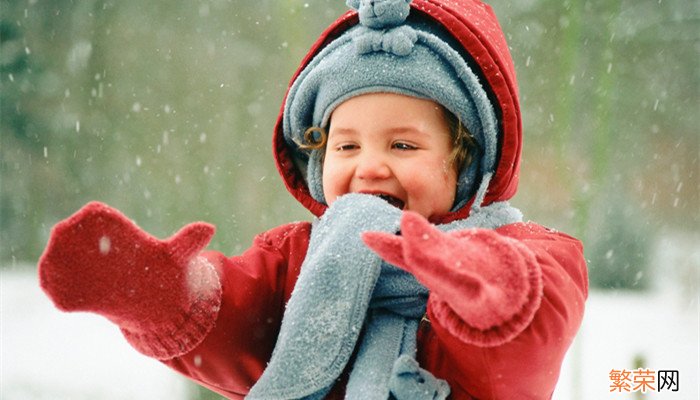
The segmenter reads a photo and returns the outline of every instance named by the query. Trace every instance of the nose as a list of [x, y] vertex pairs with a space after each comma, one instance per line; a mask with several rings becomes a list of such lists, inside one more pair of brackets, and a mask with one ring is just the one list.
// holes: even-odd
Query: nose
[[386, 157], [376, 152], [364, 152], [358, 159], [355, 172], [356, 178], [364, 180], [377, 180], [386, 179], [390, 177], [392, 173], [391, 168]]

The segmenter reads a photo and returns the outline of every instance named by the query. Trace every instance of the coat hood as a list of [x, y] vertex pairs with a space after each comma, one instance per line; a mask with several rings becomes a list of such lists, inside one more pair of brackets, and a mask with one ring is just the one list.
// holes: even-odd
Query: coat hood
[[[500, 26], [490, 6], [475, 0], [414, 0], [410, 5], [410, 17], [426, 23], [440, 26], [453, 40], [453, 46], [459, 46], [470, 58], [469, 63], [482, 85], [494, 108], [498, 126], [498, 137], [495, 170], [486, 190], [482, 205], [510, 199], [516, 193], [521, 149], [522, 127], [514, 65]], [[289, 146], [284, 136], [283, 105], [276, 124], [273, 136], [273, 151], [276, 165], [289, 192], [306, 208], [316, 216], [322, 215], [328, 206], [312, 198], [304, 173], [300, 168], [296, 151]], [[291, 80], [290, 87], [318, 53], [334, 40], [359, 23], [358, 12], [348, 11], [331, 24], [312, 46]], [[468, 216], [475, 198], [471, 198], [467, 203], [435, 222], [445, 223]]]

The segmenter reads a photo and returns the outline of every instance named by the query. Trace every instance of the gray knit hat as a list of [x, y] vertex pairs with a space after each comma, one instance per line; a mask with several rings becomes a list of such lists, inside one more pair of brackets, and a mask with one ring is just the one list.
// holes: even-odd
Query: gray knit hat
[[[454, 209], [462, 207], [476, 191], [477, 180], [482, 179], [482, 186], [486, 185], [495, 168], [498, 137], [498, 127], [493, 107], [479, 80], [460, 53], [450, 45], [454, 40], [434, 27], [417, 21], [407, 21], [410, 0], [347, 0], [348, 5], [359, 12], [360, 24], [348, 30], [318, 53], [298, 76], [290, 88], [284, 108], [283, 125], [284, 136], [290, 146], [295, 149], [304, 139], [304, 132], [310, 127], [327, 127], [331, 113], [338, 105], [351, 98], [362, 94], [382, 92], [402, 94], [435, 101], [457, 116], [475, 139], [479, 147], [478, 154], [472, 154], [474, 161], [460, 172]], [[322, 150], [312, 150], [307, 161], [306, 179], [312, 198], [325, 204], [322, 185]]]

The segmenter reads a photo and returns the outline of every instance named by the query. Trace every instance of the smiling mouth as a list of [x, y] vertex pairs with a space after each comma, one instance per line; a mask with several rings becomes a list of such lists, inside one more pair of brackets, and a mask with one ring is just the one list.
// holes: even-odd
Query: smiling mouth
[[390, 195], [384, 194], [373, 194], [377, 197], [387, 202], [391, 205], [402, 210], [404, 209], [405, 203], [400, 199]]

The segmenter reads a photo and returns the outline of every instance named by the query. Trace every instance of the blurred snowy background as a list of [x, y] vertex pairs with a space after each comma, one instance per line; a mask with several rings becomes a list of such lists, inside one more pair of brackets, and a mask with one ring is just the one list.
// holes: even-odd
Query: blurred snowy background
[[[166, 237], [191, 220], [206, 220], [219, 226], [212, 248], [234, 255], [249, 245], [254, 234], [284, 222], [310, 217], [283, 189], [270, 155], [270, 136], [288, 80], [312, 41], [345, 6], [341, 0], [157, 0], [146, 2], [134, 0], [0, 0], [0, 398], [4, 400], [45, 399], [218, 399], [129, 348], [116, 329], [97, 316], [56, 312], [37, 287], [34, 268], [52, 225], [92, 199], [118, 207], [154, 236]], [[700, 181], [700, 3], [695, 0], [506, 0], [488, 2], [495, 9], [511, 47], [519, 78], [525, 137], [520, 192], [513, 201], [531, 219], [583, 239], [586, 248], [592, 288], [584, 324], [564, 366], [555, 399], [646, 398], [698, 399], [699, 380]], [[680, 391], [673, 393], [613, 395], [608, 392], [610, 370], [641, 368], [679, 370]]]

